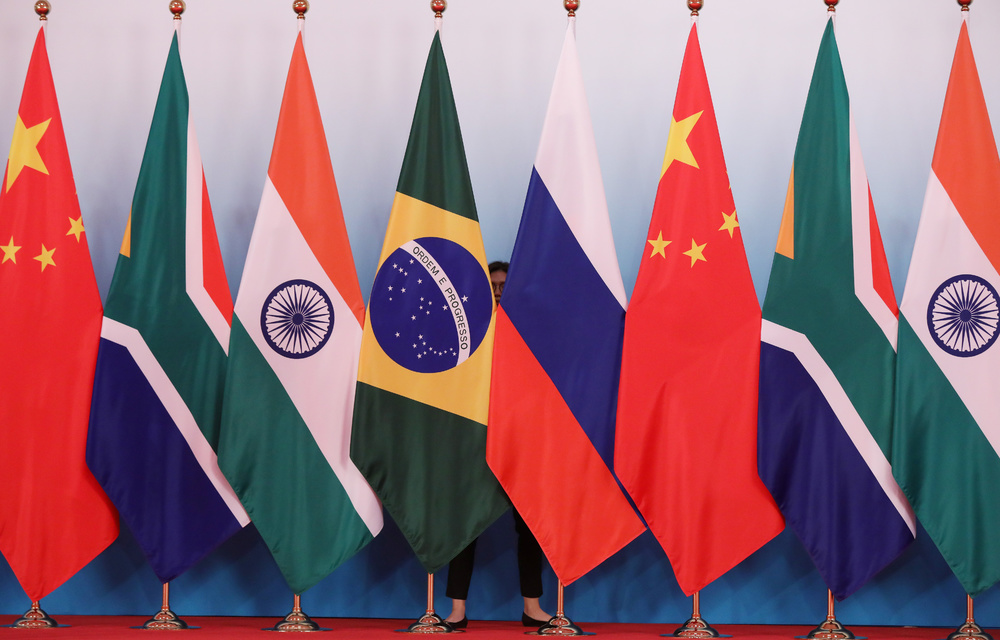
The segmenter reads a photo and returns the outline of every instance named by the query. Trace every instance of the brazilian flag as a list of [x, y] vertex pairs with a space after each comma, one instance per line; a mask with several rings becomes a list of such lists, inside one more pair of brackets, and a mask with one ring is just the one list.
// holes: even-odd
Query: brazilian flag
[[430, 50], [364, 325], [350, 455], [406, 537], [424, 567], [431, 574], [446, 564], [510, 506], [486, 462], [485, 451], [494, 329], [494, 302], [458, 118], [439, 32]]

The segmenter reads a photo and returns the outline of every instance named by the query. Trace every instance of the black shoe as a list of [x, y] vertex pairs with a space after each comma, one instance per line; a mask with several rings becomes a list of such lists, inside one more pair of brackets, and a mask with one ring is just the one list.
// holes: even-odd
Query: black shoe
[[467, 628], [469, 622], [467, 616], [460, 620], [455, 622], [450, 622], [446, 620], [442, 620], [443, 624], [453, 629], [462, 629]]
[[535, 627], [537, 628], [548, 623], [548, 620], [541, 620], [535, 619], [531, 617], [526, 613], [522, 613], [522, 617], [521, 621], [523, 627]]

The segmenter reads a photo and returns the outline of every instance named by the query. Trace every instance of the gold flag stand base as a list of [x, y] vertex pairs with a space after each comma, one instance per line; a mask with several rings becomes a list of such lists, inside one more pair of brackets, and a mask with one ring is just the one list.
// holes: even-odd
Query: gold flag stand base
[[851, 640], [857, 638], [854, 634], [843, 626], [840, 622], [833, 618], [828, 617], [826, 620], [810, 632], [805, 638], [816, 640]]
[[161, 610], [151, 618], [138, 628], [146, 630], [183, 630], [192, 628], [186, 622], [181, 619], [170, 609], [169, 602], [169, 583], [164, 583], [163, 585]]
[[301, 600], [299, 594], [294, 594], [293, 605], [292, 611], [273, 627], [263, 629], [267, 631], [290, 632], [312, 632], [328, 630], [329, 629], [323, 629], [306, 614], [301, 610]]
[[564, 585], [558, 581], [557, 602], [557, 610], [555, 615], [550, 620], [535, 631], [526, 632], [526, 635], [559, 636], [571, 636], [594, 635], [593, 633], [585, 632], [578, 626], [571, 621], [564, 613]]
[[828, 613], [825, 621], [811, 631], [807, 635], [801, 637], [811, 640], [866, 640], [862, 637], [856, 636], [839, 622], [835, 617], [834, 610], [834, 598], [832, 590], [828, 589]]
[[20, 618], [11, 625], [13, 628], [32, 629], [53, 628], [59, 626], [57, 622], [42, 610], [38, 601], [33, 601], [29, 610]]
[[426, 613], [404, 630], [400, 630], [409, 633], [420, 633], [425, 634], [458, 632], [461, 631], [452, 628], [439, 616], [432, 610], [428, 610]]
[[415, 633], [428, 634], [462, 632], [453, 628], [448, 624], [444, 622], [442, 618], [435, 613], [434, 608], [433, 585], [433, 574], [427, 573], [427, 607], [425, 613], [415, 622], [410, 625], [405, 629], [401, 629], [396, 631], [407, 633]]
[[568, 618], [560, 612], [543, 625], [536, 631], [527, 633], [528, 635], [565, 636], [571, 636], [592, 635], [585, 632]]
[[671, 634], [662, 634], [666, 637], [691, 638], [711, 638], [728, 637], [722, 635], [699, 616], [693, 616]]
[[140, 628], [148, 630], [180, 630], [189, 629], [189, 625], [168, 608], [162, 608], [158, 613], [144, 623]]
[[964, 624], [960, 626], [957, 630], [948, 636], [947, 640], [993, 640], [992, 636], [986, 632], [974, 621], [972, 597], [967, 595], [967, 618]]
[[973, 621], [969, 620], [947, 637], [947, 640], [993, 640], [992, 636], [981, 628], [980, 626]]
[[695, 638], [715, 638], [732, 637], [721, 634], [707, 623], [700, 615], [700, 592], [696, 591], [693, 595], [693, 605], [692, 616], [680, 627], [671, 634], [661, 634], [662, 637]]

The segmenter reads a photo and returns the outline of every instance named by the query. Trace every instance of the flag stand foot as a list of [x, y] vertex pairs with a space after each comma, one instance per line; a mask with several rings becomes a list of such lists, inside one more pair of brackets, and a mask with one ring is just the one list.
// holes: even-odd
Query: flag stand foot
[[13, 623], [12, 627], [26, 629], [30, 629], [53, 628], [59, 626], [58, 623], [41, 609], [39, 601], [33, 601], [30, 608], [23, 616]]
[[435, 633], [450, 633], [456, 631], [443, 622], [442, 618], [436, 614], [433, 610], [429, 610], [415, 622], [410, 625], [403, 631], [409, 633], [422, 633], [426, 634]]
[[169, 607], [169, 583], [163, 583], [163, 599], [161, 610], [139, 627], [140, 629], [153, 630], [182, 630], [190, 628], [188, 624], [177, 616]]
[[947, 640], [993, 640], [992, 636], [981, 628], [974, 620], [972, 597], [967, 595], [967, 620], [957, 630], [948, 636]]
[[189, 628], [188, 624], [177, 616], [173, 611], [168, 608], [162, 608], [158, 613], [144, 623], [140, 628], [148, 630], [181, 630]]
[[302, 611], [301, 606], [300, 595], [295, 593], [294, 598], [292, 611], [273, 627], [265, 629], [267, 631], [292, 632], [309, 632], [322, 631], [318, 624]]
[[581, 628], [560, 612], [543, 625], [535, 632], [528, 632], [532, 635], [578, 636], [585, 635], [591, 635], [583, 632]]
[[433, 574], [428, 573], [427, 584], [427, 605], [425, 613], [415, 622], [405, 629], [398, 630], [398, 631], [408, 633], [420, 633], [425, 634], [458, 632], [440, 618], [434, 611], [433, 584]]
[[526, 635], [561, 636], [570, 636], [595, 635], [592, 633], [584, 632], [581, 628], [572, 622], [564, 613], [564, 585], [560, 582], [558, 583], [557, 600], [557, 610], [555, 615], [550, 620], [535, 631], [527, 632]]
[[828, 617], [826, 620], [810, 632], [805, 638], [816, 640], [851, 640], [857, 638], [854, 634], [843, 626], [840, 622], [833, 618]]
[[992, 636], [981, 628], [979, 625], [972, 620], [968, 620], [954, 632], [947, 637], [947, 640], [993, 640]]
[[804, 638], [812, 640], [864, 640], [864, 638], [856, 636], [836, 619], [834, 613], [834, 598], [831, 590], [828, 589], [828, 612], [826, 620], [810, 632]]
[[697, 638], [714, 638], [731, 637], [721, 634], [707, 623], [700, 615], [700, 592], [696, 591], [693, 595], [693, 608], [691, 618], [671, 634], [662, 634], [662, 637]]

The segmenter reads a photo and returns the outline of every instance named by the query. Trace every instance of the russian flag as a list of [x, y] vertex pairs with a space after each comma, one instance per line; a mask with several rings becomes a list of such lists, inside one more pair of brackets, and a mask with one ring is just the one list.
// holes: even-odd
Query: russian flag
[[615, 249], [575, 41], [574, 18], [570, 18], [504, 291], [498, 312], [487, 441], [487, 461], [518, 510], [538, 540], [561, 584], [570, 584], [637, 537], [645, 528], [629, 503], [612, 472], [615, 421], [626, 302]]

